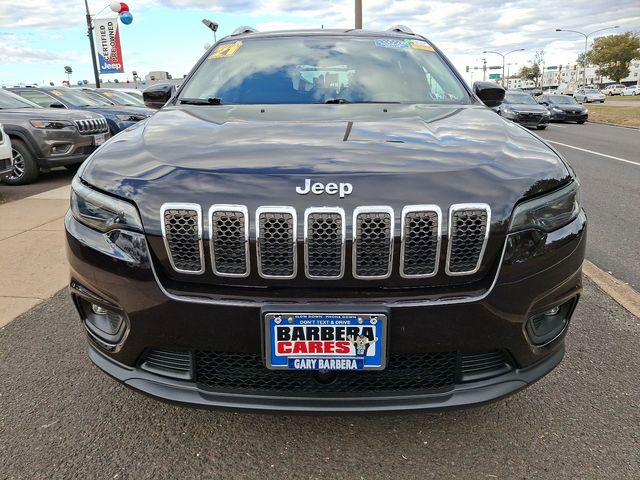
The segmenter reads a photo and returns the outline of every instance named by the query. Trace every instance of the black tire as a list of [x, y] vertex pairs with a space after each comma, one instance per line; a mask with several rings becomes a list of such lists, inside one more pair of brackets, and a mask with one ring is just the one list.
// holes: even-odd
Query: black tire
[[38, 178], [40, 171], [33, 154], [24, 142], [19, 139], [11, 138], [13, 158], [14, 162], [14, 172], [10, 175], [2, 180], [2, 182], [8, 185], [25, 185], [33, 182]]
[[584, 121], [577, 121], [577, 124], [583, 124], [586, 122]]
[[537, 126], [536, 128], [539, 130], [543, 130], [547, 128], [547, 126], [545, 125], [543, 126]]

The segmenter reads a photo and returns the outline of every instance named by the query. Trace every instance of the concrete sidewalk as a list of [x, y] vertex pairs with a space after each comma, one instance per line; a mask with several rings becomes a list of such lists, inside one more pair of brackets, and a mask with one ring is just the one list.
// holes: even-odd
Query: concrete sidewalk
[[65, 255], [63, 218], [68, 208], [70, 185], [62, 187], [23, 199], [0, 205], [0, 328], [66, 286], [68, 279], [68, 267]]

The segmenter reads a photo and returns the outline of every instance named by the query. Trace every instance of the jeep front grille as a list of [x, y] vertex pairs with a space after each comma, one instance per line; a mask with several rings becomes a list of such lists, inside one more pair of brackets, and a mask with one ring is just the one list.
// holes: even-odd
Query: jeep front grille
[[244, 277], [249, 275], [249, 215], [246, 207], [230, 205], [215, 205], [210, 208], [209, 218], [211, 229], [210, 241], [213, 270], [215, 274], [221, 276]]
[[482, 259], [488, 238], [490, 221], [490, 207], [485, 204], [459, 204], [451, 206], [449, 220], [449, 242], [447, 255], [446, 270], [447, 274], [452, 276], [474, 274], [480, 267]]
[[354, 278], [371, 279], [384, 279], [391, 275], [394, 220], [393, 210], [388, 207], [359, 207], [354, 210], [353, 221], [353, 274]]
[[165, 244], [171, 265], [177, 272], [189, 274], [204, 274], [204, 260], [202, 240], [202, 221], [201, 206], [194, 204], [164, 204], [161, 210], [161, 215], [163, 234]]
[[[411, 205], [403, 207], [400, 219], [400, 257], [394, 261], [394, 228], [396, 221], [393, 208], [385, 206], [362, 206], [355, 209], [351, 218], [352, 240], [351, 250], [348, 254], [346, 236], [348, 224], [345, 210], [337, 207], [310, 207], [304, 213], [303, 223], [304, 243], [304, 273], [308, 279], [333, 280], [344, 278], [347, 255], [351, 256], [351, 276], [356, 279], [367, 280], [386, 279], [396, 270], [397, 274], [406, 279], [434, 277], [443, 262], [448, 276], [472, 275], [480, 269], [488, 240], [491, 217], [490, 207], [485, 204], [456, 204], [449, 209], [446, 257], [441, 253], [443, 238], [443, 214], [437, 205]], [[255, 226], [255, 264], [259, 277], [271, 279], [294, 279], [298, 274], [298, 243], [297, 236], [299, 227], [296, 210], [292, 207], [276, 206], [258, 208], [253, 219], [245, 205], [214, 205], [209, 208], [207, 218], [203, 219], [201, 205], [170, 203], [162, 206], [161, 219], [165, 245], [169, 262], [176, 272], [190, 274], [203, 274], [206, 270], [203, 240], [203, 220], [207, 223], [210, 266], [213, 274], [222, 277], [246, 277], [250, 275], [252, 256], [250, 249], [251, 227]]]
[[437, 272], [440, 255], [441, 235], [441, 211], [439, 207], [434, 205], [405, 206], [402, 213], [401, 250], [401, 258], [400, 275], [406, 278], [434, 276]]
[[75, 120], [75, 124], [78, 130], [81, 135], [88, 135], [104, 133], [108, 132], [109, 129], [106, 120], [103, 118], [94, 118], [96, 119], [91, 119]]
[[296, 212], [293, 207], [259, 207], [256, 213], [256, 220], [258, 269], [260, 276], [267, 278], [278, 278], [282, 279], [295, 278], [297, 271], [296, 251], [297, 245], [297, 227]]
[[340, 279], [344, 275], [345, 227], [345, 214], [343, 209], [337, 208], [323, 207], [325, 208], [308, 208], [305, 213], [305, 265], [307, 277], [315, 279]]

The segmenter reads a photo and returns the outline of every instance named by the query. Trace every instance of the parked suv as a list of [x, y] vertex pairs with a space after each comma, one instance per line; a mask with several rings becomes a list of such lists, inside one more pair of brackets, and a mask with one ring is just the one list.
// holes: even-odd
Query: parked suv
[[63, 87], [18, 87], [9, 89], [19, 95], [43, 107], [47, 107], [86, 110], [101, 114], [107, 121], [110, 131], [113, 135], [152, 115], [154, 111], [145, 107], [133, 106], [116, 106], [107, 101], [100, 100], [85, 94], [82, 90]]
[[6, 177], [13, 172], [12, 150], [11, 145], [11, 141], [8, 135], [7, 136], [3, 129], [2, 124], [0, 124], [0, 180]]
[[622, 84], [613, 84], [605, 87], [602, 91], [602, 93], [608, 96], [621, 95], [626, 86]]
[[564, 338], [581, 291], [581, 271], [586, 241], [586, 219], [580, 204], [579, 183], [571, 167], [539, 137], [489, 110], [501, 102], [505, 90], [494, 83], [477, 82], [472, 91], [444, 55], [428, 39], [397, 26], [393, 31], [324, 30], [260, 33], [244, 28], [214, 45], [191, 72], [173, 98], [171, 86], [153, 87], [153, 103], [164, 105], [154, 116], [111, 139], [83, 165], [72, 182], [71, 207], [65, 218], [68, 259], [71, 265], [70, 290], [90, 343], [89, 355], [98, 367], [128, 386], [158, 398], [192, 405], [272, 411], [345, 413], [450, 408], [484, 403], [516, 392], [550, 372], [563, 359]]
[[6, 134], [11, 139], [13, 158], [13, 172], [2, 180], [5, 183], [14, 185], [30, 183], [36, 180], [41, 170], [61, 166], [75, 169], [98, 146], [104, 143], [110, 136], [106, 120], [101, 115], [91, 112], [59, 110], [42, 108], [4, 89], [0, 89], [0, 121], [3, 125]]

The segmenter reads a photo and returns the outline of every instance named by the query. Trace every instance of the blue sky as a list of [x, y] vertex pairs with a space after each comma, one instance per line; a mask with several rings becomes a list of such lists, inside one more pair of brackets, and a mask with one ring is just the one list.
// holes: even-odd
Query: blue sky
[[[508, 51], [520, 47], [527, 51], [509, 56], [515, 70], [532, 58], [536, 49], [544, 48], [548, 65], [573, 62], [585, 44], [582, 36], [553, 31], [558, 28], [592, 31], [612, 25], [620, 25], [619, 31], [640, 31], [640, 2], [636, 0], [617, 0], [614, 11], [607, 11], [591, 0], [560, 2], [553, 0], [519, 0], [507, 2], [492, 0], [440, 1], [406, 0], [392, 1], [364, 0], [364, 28], [383, 29], [393, 24], [402, 23], [427, 36], [443, 50], [461, 71], [468, 65], [481, 65], [482, 50]], [[204, 52], [204, 42], [213, 42], [213, 34], [200, 23], [204, 17], [220, 23], [219, 37], [231, 33], [238, 25], [251, 25], [263, 30], [297, 27], [353, 27], [353, 1], [271, 0], [131, 0], [128, 4], [135, 19], [131, 25], [119, 25], [126, 73], [115, 75], [103, 75], [102, 79], [115, 78], [124, 81], [134, 69], [142, 76], [151, 70], [168, 70], [175, 78], [184, 75]], [[56, 3], [52, 0], [21, 0], [18, 7], [7, 0], [0, 0], [0, 84], [61, 82], [66, 77], [62, 68], [69, 64], [73, 69], [72, 82], [93, 78], [84, 14], [83, 0]], [[108, 2], [90, 0], [91, 13], [99, 12]], [[498, 56], [488, 56], [488, 62], [497, 66], [501, 62]]]

